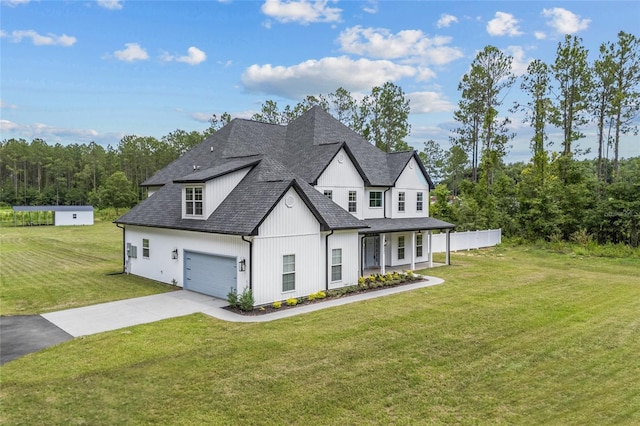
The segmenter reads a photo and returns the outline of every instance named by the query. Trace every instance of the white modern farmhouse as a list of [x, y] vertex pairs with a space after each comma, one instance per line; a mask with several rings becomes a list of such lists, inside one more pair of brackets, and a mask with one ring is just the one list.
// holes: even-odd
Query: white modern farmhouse
[[124, 268], [127, 272], [225, 299], [231, 288], [239, 292], [251, 288], [257, 305], [355, 284], [366, 269], [385, 273], [385, 267], [402, 265], [414, 270], [416, 262], [429, 262], [431, 258], [430, 236], [432, 230], [449, 231], [454, 225], [429, 217], [429, 190], [433, 185], [416, 152], [384, 153], [317, 106], [286, 125], [275, 125], [240, 119], [234, 120], [145, 182], [150, 196], [115, 222], [123, 229]]

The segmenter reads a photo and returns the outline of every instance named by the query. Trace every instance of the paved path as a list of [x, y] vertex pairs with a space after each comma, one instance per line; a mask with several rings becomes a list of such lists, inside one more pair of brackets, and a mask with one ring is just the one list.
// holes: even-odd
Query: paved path
[[228, 305], [226, 300], [184, 290], [71, 309], [33, 316], [0, 317], [0, 356], [0, 364], [21, 356], [76, 337], [99, 333], [200, 312], [219, 319], [232, 322], [266, 322], [319, 310], [431, 286], [443, 283], [442, 279], [434, 277], [425, 277], [426, 281], [328, 300], [322, 302], [255, 316], [246, 316], [237, 314], [222, 308]]

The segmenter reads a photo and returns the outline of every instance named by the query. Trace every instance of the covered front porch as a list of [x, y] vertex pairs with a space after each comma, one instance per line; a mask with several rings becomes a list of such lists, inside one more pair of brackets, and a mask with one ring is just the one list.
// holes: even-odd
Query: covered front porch
[[434, 267], [432, 237], [434, 230], [446, 232], [446, 241], [445, 264], [450, 265], [450, 245], [449, 232], [456, 225], [436, 219], [426, 218], [392, 219], [365, 219], [368, 227], [360, 231], [360, 274], [364, 276], [376, 273], [384, 274], [391, 271], [413, 270]]

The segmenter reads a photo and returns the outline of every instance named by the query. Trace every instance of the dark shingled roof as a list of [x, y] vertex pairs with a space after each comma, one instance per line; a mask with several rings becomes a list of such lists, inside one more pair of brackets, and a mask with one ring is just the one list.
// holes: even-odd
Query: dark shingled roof
[[[238, 235], [255, 235], [260, 225], [288, 189], [294, 188], [318, 220], [323, 230], [367, 228], [368, 223], [357, 219], [312, 187], [340, 149], [344, 149], [358, 170], [366, 186], [392, 186], [410, 159], [414, 156], [431, 187], [431, 180], [415, 152], [387, 154], [372, 145], [319, 107], [314, 107], [287, 125], [275, 125], [241, 119], [235, 119], [144, 182], [142, 186], [161, 186], [159, 190], [118, 219], [116, 223]], [[207, 220], [182, 219], [181, 190], [183, 183], [200, 183], [251, 166], [250, 171]]]
[[371, 219], [365, 219], [364, 221], [368, 226], [368, 228], [361, 230], [360, 233], [365, 234], [371, 234], [417, 230], [453, 229], [455, 225], [441, 220], [429, 217], [424, 217], [422, 218], [390, 219], [389, 218]]

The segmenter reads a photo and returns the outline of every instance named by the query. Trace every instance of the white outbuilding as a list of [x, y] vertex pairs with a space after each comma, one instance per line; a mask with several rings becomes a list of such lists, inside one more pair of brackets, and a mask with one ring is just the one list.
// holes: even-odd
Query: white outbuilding
[[[45, 225], [52, 224], [55, 226], [94, 225], [94, 211], [93, 206], [13, 206], [14, 216], [14, 225], [18, 226], [18, 221], [25, 225]], [[19, 219], [17, 213], [22, 212], [20, 220]]]

